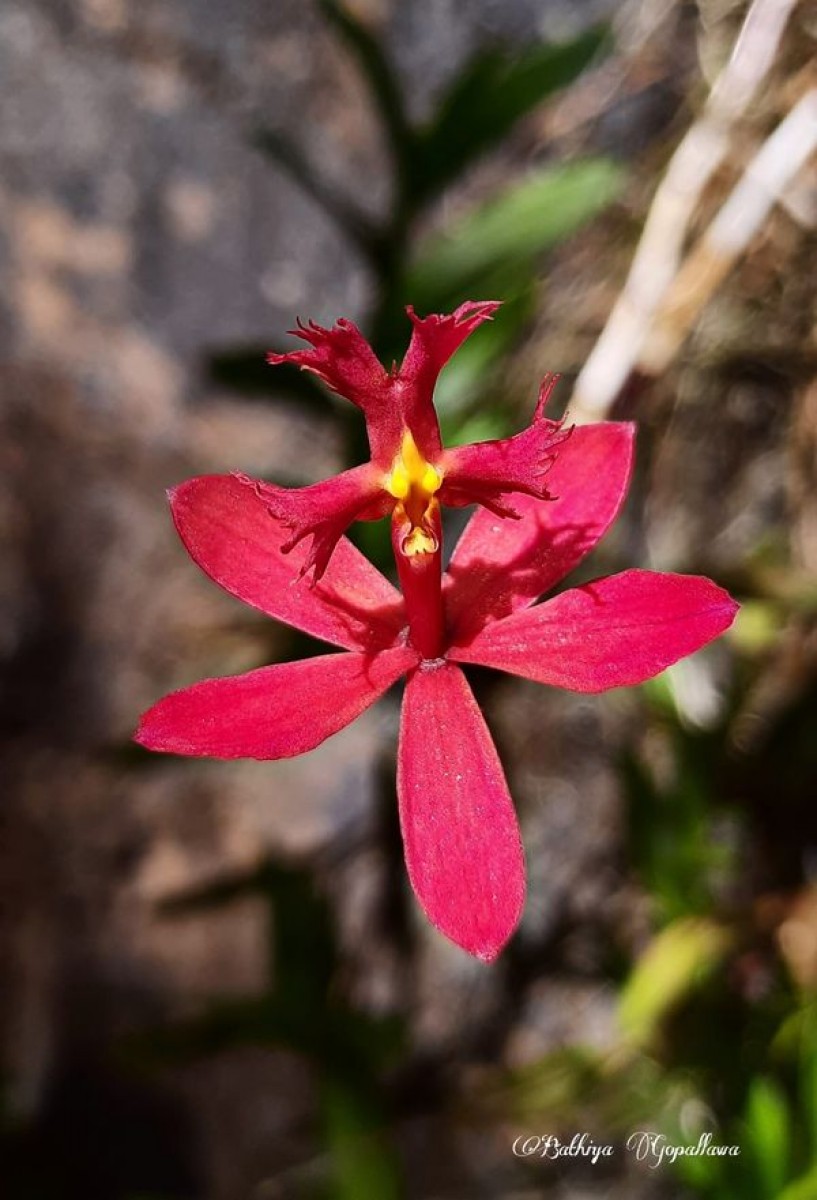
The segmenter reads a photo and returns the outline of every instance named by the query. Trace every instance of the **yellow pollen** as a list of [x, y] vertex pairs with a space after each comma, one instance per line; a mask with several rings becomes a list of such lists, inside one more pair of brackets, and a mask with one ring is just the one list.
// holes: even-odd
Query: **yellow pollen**
[[387, 477], [386, 488], [395, 499], [403, 500], [408, 496], [411, 485], [409, 475], [402, 463], [400, 462], [393, 469], [390, 475]]
[[439, 489], [442, 483], [442, 474], [423, 458], [410, 431], [406, 430], [403, 436], [400, 452], [394, 461], [391, 472], [385, 477], [385, 489], [396, 499], [402, 501], [411, 497], [412, 507], [422, 502], [423, 510], [431, 498]]
[[420, 483], [421, 490], [429, 495], [433, 495], [440, 488], [442, 480], [438, 471], [430, 464], [426, 464]]

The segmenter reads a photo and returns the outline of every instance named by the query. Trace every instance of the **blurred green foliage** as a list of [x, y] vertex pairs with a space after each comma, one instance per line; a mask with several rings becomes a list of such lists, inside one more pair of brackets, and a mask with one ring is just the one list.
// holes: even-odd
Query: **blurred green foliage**
[[620, 993], [618, 1011], [618, 1021], [624, 1037], [636, 1045], [651, 1046], [668, 1013], [724, 960], [729, 943], [727, 931], [712, 920], [700, 918], [677, 918], [657, 934], [634, 966]]
[[[642, 881], [649, 891], [657, 917], [663, 921], [710, 912], [713, 906], [715, 887], [720, 878], [736, 868], [733, 849], [716, 835], [720, 814], [712, 801], [716, 781], [712, 763], [725, 733], [722, 728], [706, 733], [692, 733], [683, 727], [677, 717], [665, 722], [673, 756], [672, 778], [660, 785], [636, 752], [624, 752], [619, 769], [628, 792], [628, 832], [631, 851]], [[666, 676], [652, 682], [654, 687], [644, 689], [662, 703], [670, 694]]]
[[533, 282], [536, 265], [543, 253], [566, 238], [614, 199], [621, 184], [621, 172], [606, 159], [590, 159], [560, 166], [540, 169], [470, 210], [444, 230], [420, 244], [408, 274], [406, 288], [420, 311], [448, 310], [467, 296], [519, 295]]

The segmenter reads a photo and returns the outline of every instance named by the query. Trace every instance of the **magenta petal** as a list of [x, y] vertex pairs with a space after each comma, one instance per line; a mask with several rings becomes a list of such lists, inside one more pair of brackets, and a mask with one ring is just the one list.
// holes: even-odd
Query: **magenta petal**
[[229, 758], [277, 759], [297, 755], [310, 750], [355, 719], [418, 660], [415, 653], [404, 647], [395, 647], [372, 656], [356, 652], [335, 654], [261, 668], [242, 675], [206, 680], [166, 696], [144, 714], [134, 739], [150, 750], [183, 755]]
[[381, 485], [381, 475], [371, 464], [367, 463], [315, 484], [301, 488], [286, 488], [258, 482], [257, 489], [272, 515], [290, 529], [291, 535], [282, 548], [285, 554], [306, 537], [312, 538], [308, 553], [300, 569], [301, 575], [314, 570], [314, 580], [320, 579], [325, 572], [335, 546], [350, 524], [361, 517], [380, 500], [382, 510], [375, 515], [384, 515], [386, 498]]
[[418, 317], [411, 305], [406, 310], [413, 325], [412, 337], [400, 371], [402, 377], [416, 381], [434, 382], [442, 368], [467, 338], [484, 322], [491, 319], [501, 305], [500, 301], [468, 301], [459, 306], [453, 314], [432, 314], [425, 317]]
[[713, 640], [730, 626], [739, 607], [728, 593], [705, 577], [631, 570], [567, 591], [542, 604], [485, 627], [467, 646], [451, 651], [452, 658], [500, 669], [549, 685], [579, 692], [596, 692], [641, 683]]
[[348, 319], [341, 319], [330, 329], [310, 321], [307, 325], [300, 323], [292, 333], [308, 343], [310, 348], [286, 353], [269, 353], [266, 360], [272, 365], [289, 362], [315, 374], [333, 390], [357, 405], [365, 415], [373, 459], [386, 464], [395, 454], [399, 445], [401, 432], [399, 414], [393, 398], [394, 380], [377, 358], [372, 348], [357, 327]]
[[478, 503], [498, 514], [515, 516], [518, 511], [513, 493], [523, 493], [539, 499], [553, 499], [547, 477], [572, 430], [563, 428], [562, 423], [544, 418], [544, 405], [559, 377], [552, 375], [546, 377], [534, 419], [527, 429], [509, 438], [465, 445], [446, 450], [442, 458], [444, 480], [440, 495], [442, 503], [457, 506]]
[[516, 817], [497, 752], [472, 693], [461, 671], [449, 663], [421, 665], [408, 679], [403, 706], [398, 761], [398, 796], [407, 867], [413, 888], [430, 921], [449, 938], [470, 953], [484, 960], [494, 959], [515, 930], [523, 908], [525, 888], [524, 859]]
[[303, 543], [285, 554], [280, 547], [291, 540], [291, 529], [271, 516], [253, 480], [229, 475], [192, 478], [171, 491], [170, 500], [175, 525], [189, 553], [202, 570], [228, 592], [273, 617], [331, 643], [350, 649], [375, 650], [394, 643], [406, 621], [400, 593], [344, 537], [338, 542], [324, 577], [314, 586], [298, 576], [309, 553]]
[[432, 400], [434, 389], [441, 370], [460, 346], [481, 324], [490, 319], [500, 306], [500, 301], [465, 302], [451, 314], [432, 314], [422, 318], [418, 317], [410, 305], [406, 310], [413, 325], [411, 340], [397, 377], [403, 421], [411, 430], [422, 452], [429, 458], [439, 453], [441, 447], [438, 421]]
[[466, 642], [487, 623], [505, 617], [518, 608], [529, 604], [562, 579], [593, 549], [616, 517], [626, 495], [632, 467], [635, 427], [627, 423], [602, 423], [576, 428], [560, 448], [547, 476], [547, 488], [554, 500], [543, 500], [520, 494], [512, 497], [512, 506], [520, 515], [519, 520], [503, 519], [488, 511], [477, 510], [455, 547], [445, 581], [447, 613], [453, 642]]
[[409, 428], [425, 457], [437, 456], [441, 448], [438, 421], [431, 399], [439, 372], [458, 347], [481, 323], [490, 318], [498, 306], [497, 302], [469, 302], [462, 305], [452, 314], [433, 314], [424, 318], [417, 317], [412, 308], [407, 310], [414, 327], [407, 353], [399, 370], [387, 371], [357, 327], [345, 318], [329, 329], [311, 322], [299, 325], [293, 333], [308, 343], [309, 348], [285, 353], [271, 353], [267, 356], [269, 364], [290, 363], [318, 375], [328, 386], [360, 407], [365, 416], [372, 460], [381, 471], [388, 471], [399, 450], [405, 430]]

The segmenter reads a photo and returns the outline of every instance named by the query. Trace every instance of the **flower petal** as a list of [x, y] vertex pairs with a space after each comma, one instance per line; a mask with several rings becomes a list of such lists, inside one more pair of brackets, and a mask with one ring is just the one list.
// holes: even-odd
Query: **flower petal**
[[313, 538], [308, 553], [300, 568], [301, 576], [313, 569], [316, 582], [324, 575], [335, 546], [350, 524], [375, 508], [374, 516], [386, 515], [388, 498], [382, 489], [382, 476], [370, 462], [315, 484], [301, 488], [285, 488], [261, 482], [257, 484], [257, 490], [272, 515], [290, 529], [291, 535], [281, 548], [285, 554], [306, 537]]
[[206, 680], [166, 696], [144, 714], [134, 739], [148, 749], [182, 755], [234, 758], [276, 759], [293, 756], [310, 750], [355, 719], [417, 661], [417, 655], [405, 647], [395, 647], [372, 656], [357, 652], [333, 654], [265, 667], [237, 676]]
[[303, 544], [284, 555], [281, 548], [292, 536], [287, 526], [270, 515], [254, 481], [230, 474], [196, 477], [170, 490], [170, 503], [177, 530], [191, 557], [213, 580], [231, 594], [271, 616], [322, 639], [348, 649], [376, 650], [393, 644], [406, 623], [402, 600], [395, 588], [344, 537], [339, 542], [324, 576], [314, 587], [298, 576], [308, 554]]
[[400, 385], [401, 407], [404, 422], [411, 430], [423, 454], [428, 457], [438, 454], [441, 448], [439, 426], [432, 400], [434, 389], [441, 370], [464, 341], [484, 322], [491, 319], [501, 302], [467, 302], [461, 305], [451, 314], [432, 314], [423, 318], [418, 317], [410, 305], [406, 310], [413, 325], [411, 340], [397, 377]]
[[383, 366], [358, 328], [351, 321], [342, 318], [330, 329], [311, 322], [307, 325], [300, 323], [291, 333], [309, 343], [311, 349], [282, 353], [269, 353], [266, 360], [271, 364], [291, 363], [317, 375], [333, 390], [357, 405], [365, 415], [373, 460], [384, 466], [390, 461], [399, 445], [401, 433], [400, 414], [393, 398], [394, 379]]
[[408, 678], [403, 706], [398, 763], [398, 796], [407, 867], [412, 886], [431, 923], [466, 951], [485, 960], [493, 960], [511, 936], [521, 916], [525, 889], [524, 860], [516, 817], [496, 749], [471, 691], [461, 671], [450, 663], [422, 664]]
[[564, 429], [561, 423], [544, 418], [544, 406], [560, 376], [548, 375], [543, 383], [534, 419], [528, 428], [509, 438], [465, 445], [446, 450], [442, 458], [444, 480], [439, 499], [445, 504], [459, 507], [478, 502], [497, 515], [516, 518], [518, 514], [513, 500], [508, 503], [505, 498], [511, 493], [523, 493], [541, 500], [552, 500], [553, 496], [545, 485], [545, 478], [556, 460], [558, 449], [574, 431]]
[[487, 626], [466, 646], [451, 651], [451, 658], [504, 670], [543, 683], [579, 692], [596, 692], [641, 683], [719, 636], [730, 626], [739, 607], [728, 593], [705, 577], [630, 570], [567, 591], [544, 603]]
[[602, 423], [575, 428], [558, 455], [547, 477], [548, 490], [557, 498], [547, 501], [520, 494], [514, 497], [513, 506], [520, 515], [518, 520], [501, 519], [486, 510], [475, 512], [455, 548], [444, 584], [449, 625], [453, 642], [465, 643], [489, 621], [501, 619], [520, 607], [528, 605], [570, 572], [602, 537], [618, 513], [627, 492], [632, 465], [635, 426], [628, 423]]
[[427, 457], [439, 455], [441, 448], [439, 426], [432, 399], [437, 378], [442, 368], [463, 341], [499, 307], [498, 302], [469, 302], [462, 305], [452, 314], [433, 314], [421, 319], [410, 306], [407, 311], [414, 327], [409, 347], [399, 370], [387, 371], [357, 327], [350, 321], [341, 318], [332, 328], [300, 323], [291, 333], [309, 343], [309, 349], [282, 353], [270, 352], [267, 357], [269, 364], [290, 363], [316, 374], [331, 388], [357, 405], [365, 415], [372, 460], [380, 470], [387, 470], [398, 453], [405, 430], [410, 429], [422, 453]]

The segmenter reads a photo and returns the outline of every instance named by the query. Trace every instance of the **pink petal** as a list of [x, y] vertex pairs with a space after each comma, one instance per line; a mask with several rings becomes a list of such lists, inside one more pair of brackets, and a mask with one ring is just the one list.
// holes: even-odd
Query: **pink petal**
[[628, 488], [632, 464], [635, 427], [627, 423], [603, 423], [576, 428], [561, 447], [547, 477], [548, 491], [557, 498], [547, 501], [519, 494], [512, 499], [520, 519], [501, 519], [486, 510], [476, 511], [454, 550], [445, 582], [447, 613], [453, 642], [466, 642], [488, 622], [499, 619], [530, 603], [568, 574], [599, 541], [619, 512]]
[[270, 353], [266, 358], [270, 364], [291, 363], [317, 375], [333, 390], [357, 405], [365, 415], [373, 459], [385, 466], [394, 456], [400, 443], [401, 431], [400, 413], [393, 397], [394, 379], [385, 369], [360, 331], [351, 321], [341, 318], [330, 330], [311, 322], [289, 332], [309, 343], [310, 349], [283, 353]]
[[334, 654], [261, 668], [242, 675], [206, 680], [166, 696], [144, 714], [134, 739], [150, 750], [184, 755], [235, 758], [276, 759], [297, 755], [310, 750], [355, 719], [417, 661], [417, 655], [405, 647], [395, 647], [372, 656], [357, 652]]
[[468, 645], [451, 651], [451, 658], [504, 670], [546, 684], [580, 692], [596, 692], [641, 683], [719, 636], [730, 626], [739, 607], [728, 593], [707, 578], [631, 570], [565, 592], [542, 604], [485, 627]]
[[382, 489], [382, 474], [368, 463], [315, 484], [301, 488], [286, 488], [264, 483], [257, 484], [259, 494], [266, 504], [270, 513], [290, 529], [291, 535], [281, 549], [285, 554], [306, 537], [312, 538], [307, 556], [300, 569], [302, 575], [314, 569], [314, 579], [319, 580], [325, 572], [334, 548], [350, 524], [374, 508], [376, 516], [385, 516], [387, 496]]
[[521, 916], [525, 889], [524, 859], [515, 813], [494, 744], [471, 691], [461, 671], [452, 664], [422, 664], [408, 679], [403, 706], [398, 763], [398, 793], [408, 875], [419, 901], [432, 924], [463, 949], [484, 960], [493, 960], [511, 936]]
[[298, 576], [307, 559], [307, 549], [301, 544], [285, 555], [280, 547], [292, 538], [287, 526], [271, 516], [253, 481], [230, 475], [214, 475], [190, 479], [169, 492], [175, 527], [192, 558], [213, 580], [231, 594], [267, 614], [326, 641], [350, 649], [376, 650], [394, 643], [406, 622], [400, 593], [344, 538], [339, 541], [324, 577], [314, 586]]
[[453, 314], [432, 314], [423, 318], [418, 317], [410, 305], [406, 310], [413, 325], [411, 340], [398, 375], [404, 423], [410, 428], [420, 449], [427, 458], [439, 453], [441, 446], [438, 422], [432, 401], [434, 389], [441, 370], [460, 346], [481, 324], [490, 319], [500, 306], [500, 302], [467, 302], [459, 306]]
[[479, 502], [497, 515], [515, 518], [519, 515], [514, 498], [509, 493], [522, 493], [541, 499], [554, 499], [544, 481], [557, 458], [560, 448], [573, 431], [563, 428], [560, 422], [544, 418], [544, 406], [559, 377], [555, 375], [548, 375], [543, 385], [533, 422], [528, 428], [513, 437], [461, 446], [445, 451], [442, 460], [444, 480], [440, 495], [441, 502], [455, 507]]

